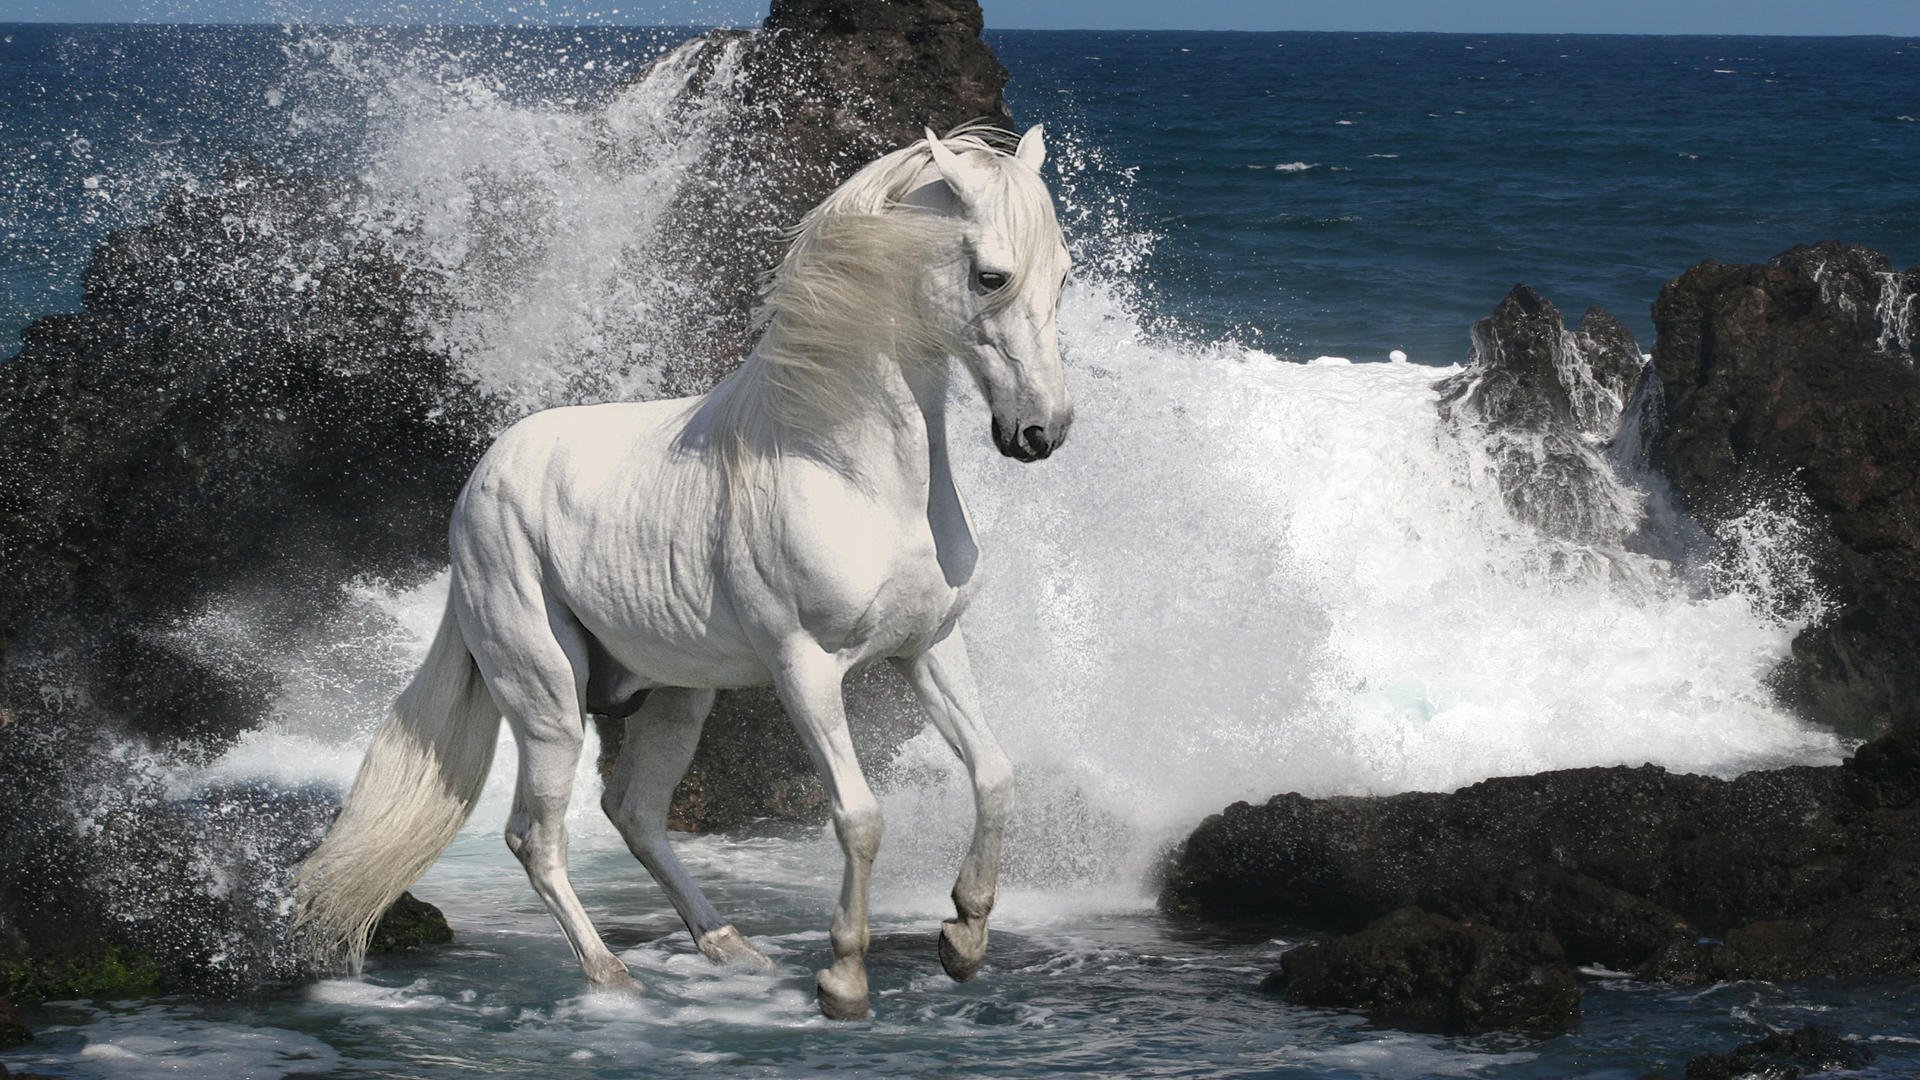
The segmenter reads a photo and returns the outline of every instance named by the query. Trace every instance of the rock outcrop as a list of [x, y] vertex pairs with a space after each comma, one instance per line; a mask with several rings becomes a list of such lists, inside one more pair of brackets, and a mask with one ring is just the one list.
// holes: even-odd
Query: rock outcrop
[[279, 886], [331, 813], [331, 798], [316, 792], [221, 791], [182, 801], [166, 791], [166, 764], [204, 760], [265, 717], [274, 679], [243, 661], [208, 660], [171, 631], [182, 614], [221, 591], [268, 581], [281, 608], [320, 613], [337, 600], [341, 583], [362, 572], [402, 582], [443, 562], [446, 508], [483, 443], [489, 406], [416, 326], [399, 266], [349, 222], [350, 186], [237, 163], [208, 191], [173, 193], [145, 227], [117, 234], [96, 253], [86, 276], [85, 311], [32, 323], [18, 355], [0, 364], [0, 712], [0, 958], [10, 974], [101, 992], [168, 986], [226, 992], [295, 964], [282, 942]]
[[1514, 1031], [1545, 1035], [1569, 1031], [1579, 1017], [1580, 988], [1557, 940], [1540, 931], [1503, 931], [1405, 908], [1386, 915], [1351, 936], [1304, 944], [1282, 954], [1282, 969], [1262, 983], [1262, 991], [1279, 994], [1292, 1004], [1361, 1010], [1375, 1023], [1408, 1030], [1456, 1034]]
[[1652, 311], [1659, 336], [1653, 354], [1663, 394], [1663, 422], [1654, 438], [1655, 461], [1688, 511], [1709, 525], [1738, 517], [1756, 506], [1782, 506], [1808, 525], [1805, 557], [1833, 612], [1797, 637], [1779, 688], [1792, 704], [1838, 730], [1863, 737], [1920, 721], [1920, 576], [1920, 376], [1914, 347], [1920, 342], [1920, 270], [1897, 272], [1885, 257], [1864, 248], [1824, 244], [1793, 249], [1762, 265], [1700, 264], [1664, 288]]
[[1488, 780], [1449, 794], [1413, 793], [1391, 797], [1310, 799], [1288, 793], [1257, 806], [1239, 802], [1196, 828], [1176, 857], [1161, 896], [1167, 909], [1212, 918], [1345, 932], [1405, 906], [1502, 929], [1549, 931], [1575, 964], [1599, 964], [1672, 981], [1920, 973], [1920, 738], [1896, 735], [1871, 744], [1843, 765], [1756, 772], [1729, 781], [1670, 773], [1656, 767], [1584, 769]]
[[1576, 544], [1620, 548], [1639, 525], [1642, 497], [1618, 480], [1606, 456], [1645, 363], [1630, 330], [1607, 313], [1590, 308], [1575, 331], [1568, 331], [1556, 307], [1525, 285], [1517, 285], [1490, 316], [1472, 326], [1473, 353], [1468, 369], [1438, 384], [1440, 414], [1446, 422], [1479, 430], [1490, 455], [1494, 478], [1513, 513], [1553, 537]]

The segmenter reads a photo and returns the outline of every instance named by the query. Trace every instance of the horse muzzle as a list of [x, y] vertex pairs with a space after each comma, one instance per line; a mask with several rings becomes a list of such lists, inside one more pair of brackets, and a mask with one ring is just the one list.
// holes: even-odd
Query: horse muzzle
[[994, 444], [1003, 455], [1024, 462], [1030, 462], [1045, 459], [1064, 442], [1072, 421], [1072, 414], [1069, 409], [1058, 421], [1045, 426], [1034, 424], [1022, 425], [1018, 423], [1004, 424], [997, 416], [992, 419], [992, 437]]

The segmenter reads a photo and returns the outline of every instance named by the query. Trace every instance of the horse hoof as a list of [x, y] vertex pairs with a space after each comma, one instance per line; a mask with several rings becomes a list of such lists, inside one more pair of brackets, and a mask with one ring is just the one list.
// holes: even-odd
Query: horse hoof
[[622, 966], [618, 971], [610, 971], [590, 979], [590, 984], [595, 991], [627, 997], [638, 998], [644, 997], [645, 993], [644, 986]]
[[977, 974], [984, 958], [987, 940], [987, 930], [984, 922], [978, 923], [976, 931], [970, 924], [957, 920], [948, 920], [943, 923], [938, 940], [939, 956], [943, 968], [950, 977], [958, 982], [968, 981]]
[[851, 980], [837, 974], [831, 969], [823, 969], [817, 973], [816, 979], [818, 1004], [823, 1015], [832, 1020], [841, 1021], [863, 1020], [869, 1017], [869, 1006], [864, 977], [860, 978], [857, 985]]
[[697, 944], [700, 950], [714, 964], [732, 965], [766, 971], [773, 971], [774, 964], [730, 924], [699, 937]]

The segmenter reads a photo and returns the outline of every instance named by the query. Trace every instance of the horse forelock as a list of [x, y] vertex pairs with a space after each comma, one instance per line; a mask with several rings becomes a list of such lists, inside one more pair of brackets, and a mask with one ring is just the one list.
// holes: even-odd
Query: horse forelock
[[[785, 256], [769, 279], [753, 322], [760, 341], [747, 361], [713, 395], [717, 459], [735, 503], [753, 503], [754, 463], [791, 451], [869, 410], [886, 375], [886, 364], [917, 365], [942, 363], [959, 346], [937, 323], [924, 286], [927, 274], [953, 256], [959, 224], [939, 214], [902, 204], [930, 169], [933, 153], [923, 140], [875, 159], [828, 195], [795, 227]], [[1037, 275], [1053, 265], [1063, 244], [1051, 200], [1037, 173], [1011, 155], [1012, 135], [983, 125], [966, 125], [945, 136], [943, 143], [978, 169], [975, 212], [992, 219], [1016, 252], [1013, 280], [991, 302], [1010, 303]]]

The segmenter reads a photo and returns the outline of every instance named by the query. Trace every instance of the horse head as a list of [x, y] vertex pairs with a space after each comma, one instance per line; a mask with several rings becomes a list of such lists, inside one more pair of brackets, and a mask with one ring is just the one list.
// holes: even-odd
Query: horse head
[[1012, 155], [996, 152], [977, 138], [958, 137], [949, 145], [927, 130], [925, 146], [930, 153], [930, 174], [902, 202], [938, 212], [956, 222], [960, 250], [945, 274], [935, 276], [932, 303], [954, 330], [960, 358], [985, 397], [992, 414], [992, 440], [1004, 455], [1028, 462], [1046, 458], [1064, 442], [1074, 413], [1062, 372], [1055, 315], [1071, 261], [1039, 171], [1046, 155], [1040, 126], [1027, 130]]

